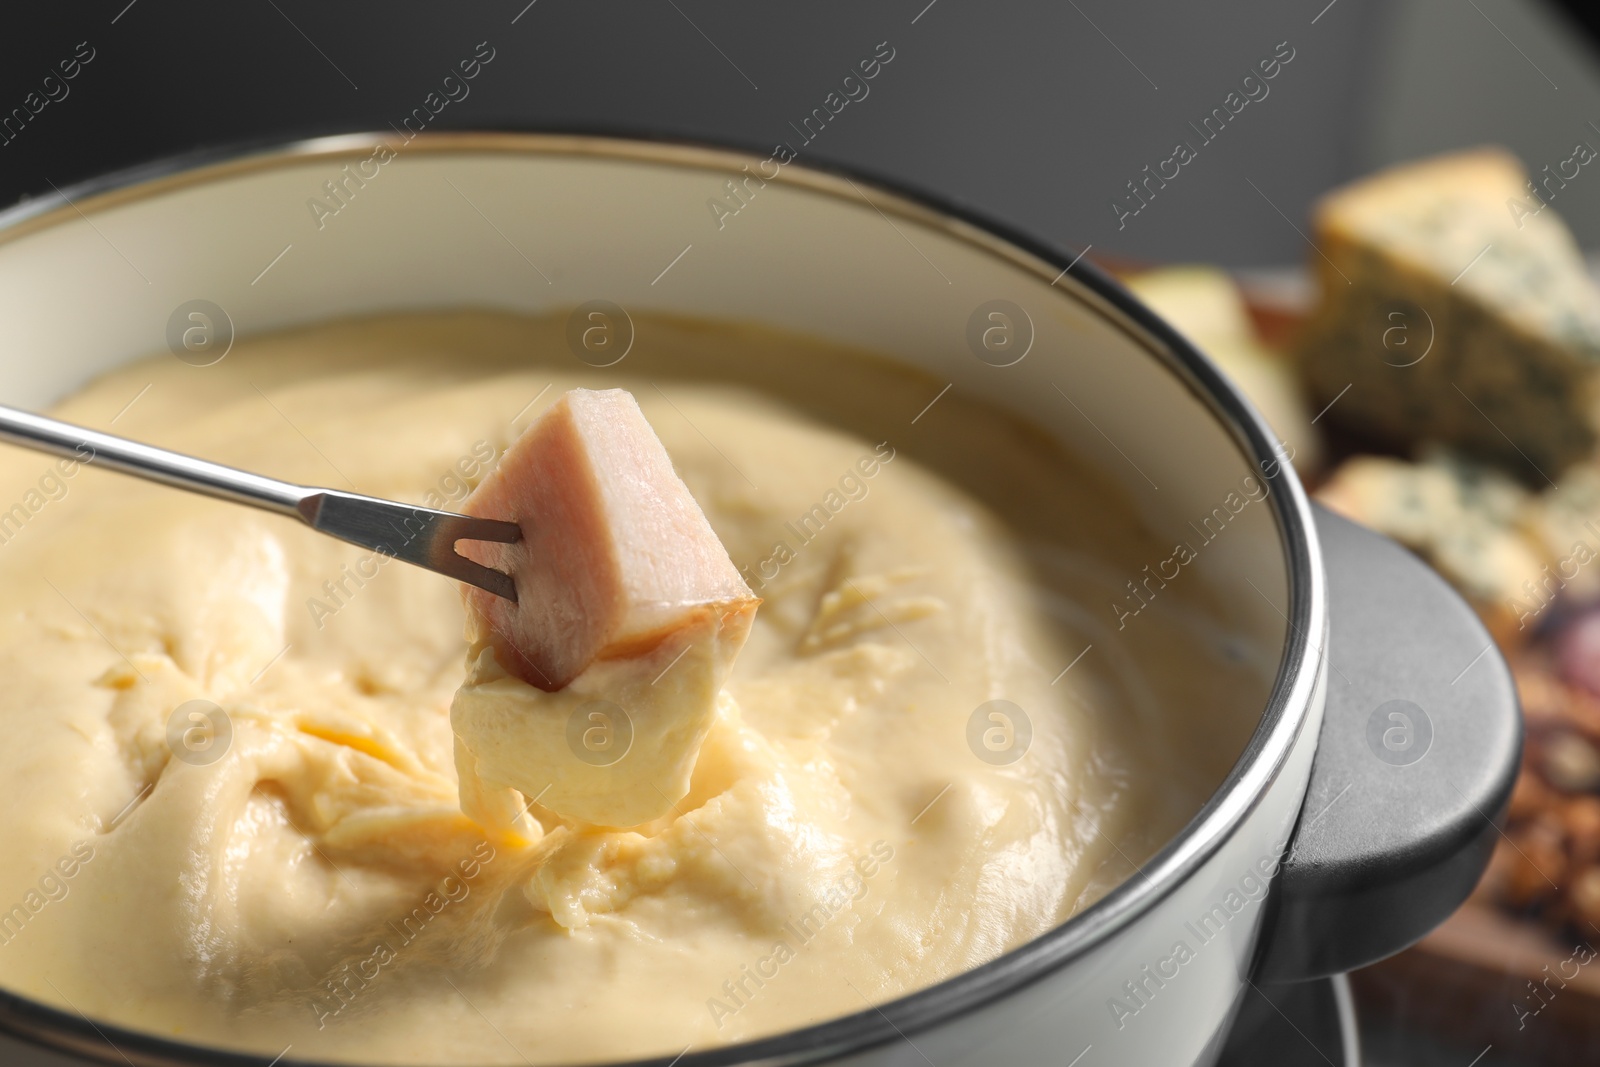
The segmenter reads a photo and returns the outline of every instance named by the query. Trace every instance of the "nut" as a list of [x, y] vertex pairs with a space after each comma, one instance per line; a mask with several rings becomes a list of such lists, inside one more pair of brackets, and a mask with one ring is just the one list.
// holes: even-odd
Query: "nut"
[[1586, 867], [1600, 860], [1600, 797], [1584, 796], [1569, 801], [1563, 806], [1561, 814], [1567, 837], [1567, 849], [1574, 866]]
[[1568, 902], [1573, 913], [1574, 920], [1578, 923], [1600, 926], [1600, 866], [1590, 866], [1579, 872], [1573, 879], [1568, 891]]
[[1567, 872], [1567, 858], [1564, 847], [1565, 828], [1553, 814], [1545, 814], [1525, 826], [1512, 831], [1509, 836], [1517, 851], [1517, 859], [1511, 865], [1506, 878], [1504, 898], [1513, 908], [1544, 904], [1559, 894], [1558, 887]]
[[1521, 822], [1535, 817], [1541, 812], [1553, 806], [1557, 799], [1556, 795], [1525, 760], [1523, 769], [1516, 779], [1509, 807], [1509, 817], [1514, 822]]
[[1567, 687], [1548, 671], [1520, 665], [1514, 672], [1515, 679], [1524, 720], [1530, 728], [1559, 725], [1565, 721], [1564, 709], [1568, 701]]
[[1600, 790], [1600, 752], [1588, 741], [1574, 733], [1563, 732], [1553, 736], [1545, 742], [1540, 763], [1544, 778], [1555, 787], [1568, 793], [1585, 793]]

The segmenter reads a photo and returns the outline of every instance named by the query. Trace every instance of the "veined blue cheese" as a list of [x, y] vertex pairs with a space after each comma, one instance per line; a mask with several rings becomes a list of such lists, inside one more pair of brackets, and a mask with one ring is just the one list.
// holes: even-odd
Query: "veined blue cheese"
[[1600, 292], [1588, 277], [1576, 243], [1553, 210], [1527, 211], [1531, 186], [1518, 160], [1500, 149], [1482, 149], [1395, 168], [1334, 192], [1313, 214], [1320, 300], [1304, 331], [1297, 353], [1319, 403], [1336, 402], [1327, 417], [1370, 437], [1406, 448], [1434, 440], [1495, 463], [1530, 484], [1542, 484], [1594, 452], [1596, 441], [1596, 369], [1600, 364]]
[[1471, 602], [1496, 636], [1507, 637], [1525, 628], [1552, 597], [1538, 597], [1529, 591], [1541, 588], [1549, 558], [1531, 528], [1538, 498], [1503, 473], [1437, 447], [1426, 450], [1421, 463], [1379, 456], [1356, 456], [1343, 463], [1315, 495], [1326, 506], [1407, 546], [1423, 557]]
[[1549, 561], [1547, 574], [1528, 593], [1532, 599], [1547, 600], [1558, 594], [1582, 603], [1600, 598], [1600, 522], [1600, 467], [1585, 465], [1568, 470], [1558, 487], [1541, 493], [1529, 518], [1529, 526], [1539, 547]]

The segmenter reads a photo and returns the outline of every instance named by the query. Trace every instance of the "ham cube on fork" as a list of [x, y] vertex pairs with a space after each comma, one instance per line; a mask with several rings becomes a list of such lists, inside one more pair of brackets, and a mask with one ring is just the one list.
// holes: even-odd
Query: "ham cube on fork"
[[[694, 760], [714, 718], [718, 694], [761, 602], [746, 585], [631, 394], [623, 390], [573, 390], [561, 397], [520, 436], [465, 503], [466, 514], [517, 522], [523, 534], [517, 543], [471, 542], [462, 554], [514, 577], [516, 601], [465, 585], [473, 668], [452, 709], [465, 797], [486, 797], [486, 787], [511, 787], [562, 815], [602, 825], [628, 826], [658, 817], [687, 793]], [[603, 748], [618, 717], [626, 721], [627, 751], [610, 761]], [[487, 821], [480, 801], [469, 815]]]

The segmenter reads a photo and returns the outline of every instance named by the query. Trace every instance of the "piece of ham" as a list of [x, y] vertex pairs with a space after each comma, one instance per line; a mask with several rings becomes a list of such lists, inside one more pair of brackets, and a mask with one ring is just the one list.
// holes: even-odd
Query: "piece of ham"
[[699, 625], [708, 614], [747, 625], [759, 602], [742, 578], [630, 392], [573, 389], [559, 399], [521, 435], [463, 505], [466, 514], [518, 522], [524, 536], [519, 543], [461, 542], [460, 551], [477, 561], [513, 575], [518, 596], [515, 603], [475, 587], [463, 587], [469, 611], [482, 618], [504, 669], [546, 692], [562, 689], [596, 659], [627, 659], [652, 650], [677, 631]]
[[451, 707], [463, 812], [494, 832], [536, 836], [536, 825], [523, 813], [533, 801], [565, 818], [600, 826], [635, 826], [667, 814], [689, 791], [694, 762], [722, 704], [722, 690], [760, 602], [745, 584], [636, 402], [626, 390], [574, 390], [561, 397], [526, 430], [464, 504], [468, 514], [518, 522], [524, 535], [519, 543], [461, 542], [462, 553], [514, 576], [516, 603], [472, 587], [462, 587], [468, 612], [469, 672]]

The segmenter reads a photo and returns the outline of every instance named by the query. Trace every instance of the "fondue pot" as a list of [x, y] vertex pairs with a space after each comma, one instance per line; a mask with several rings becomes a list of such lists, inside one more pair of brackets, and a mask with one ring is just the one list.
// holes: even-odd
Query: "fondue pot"
[[[1080, 255], [882, 182], [811, 167], [796, 149], [753, 153], [587, 135], [493, 133], [341, 136], [135, 171], [17, 206], [0, 217], [0, 403], [42, 409], [120, 362], [165, 349], [198, 366], [224, 357], [234, 337], [349, 315], [461, 306], [571, 315], [570, 356], [597, 366], [625, 355], [642, 312], [761, 324], [870, 350], [928, 380], [927, 409], [882, 412], [882, 435], [914, 451], [917, 435], [962, 432], [937, 420], [944, 387], [999, 408], [1097, 473], [1163, 544], [1190, 546], [1116, 579], [1128, 595], [1098, 610], [1102, 652], [1139, 654], [1139, 617], [1184, 582], [1219, 622], [1197, 637], [1260, 667], [1260, 687], [1240, 691], [1233, 721], [1186, 724], [1199, 735], [1239, 739], [1231, 767], [1189, 822], [1112, 891], [1053, 930], [984, 965], [892, 1002], [750, 1043], [640, 1061], [660, 1067], [748, 1064], [1190, 1066], [1216, 1063], [1236, 1012], [1286, 984], [1338, 975], [1404, 948], [1445, 918], [1468, 894], [1488, 859], [1518, 763], [1521, 729], [1511, 676], [1473, 612], [1406, 550], [1311, 505], [1289, 461], [1298, 443], [1279, 440], [1213, 363]], [[51, 1050], [37, 1062], [267, 1065], [271, 1058], [205, 1049], [0, 992], [0, 1028]]]

